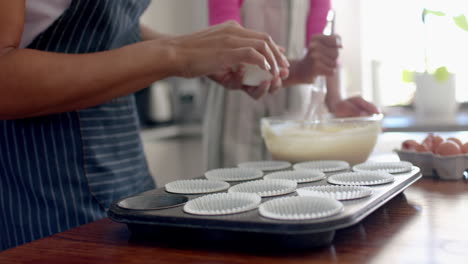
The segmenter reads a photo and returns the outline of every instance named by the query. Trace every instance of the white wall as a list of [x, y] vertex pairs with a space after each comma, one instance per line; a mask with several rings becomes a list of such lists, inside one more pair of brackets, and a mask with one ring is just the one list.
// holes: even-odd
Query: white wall
[[335, 30], [342, 38], [343, 48], [340, 54], [340, 58], [343, 68], [343, 85], [347, 95], [363, 94], [368, 97], [371, 96], [362, 91], [363, 83], [362, 51], [361, 34], [361, 0], [331, 0], [336, 13], [336, 26]]
[[[208, 17], [207, 0], [153, 0], [142, 18], [142, 22], [157, 31], [163, 33], [175, 35], [185, 34], [198, 31], [207, 27], [208, 23]], [[203, 86], [199, 79], [170, 78], [159, 82], [170, 90], [169, 94], [172, 99], [172, 106], [171, 111], [174, 118], [181, 122], [189, 120], [197, 120], [201, 118], [203, 108], [202, 107], [205, 98]], [[187, 94], [193, 95], [194, 101], [190, 112], [186, 114], [185, 105], [181, 105], [180, 96]], [[155, 84], [152, 88], [151, 94], [156, 94], [162, 91], [158, 90], [161, 86]], [[159, 109], [158, 111], [152, 111], [150, 115], [154, 116], [161, 113]], [[156, 100], [152, 100], [152, 105], [158, 105]]]
[[177, 34], [184, 34], [196, 31], [204, 28], [208, 25], [207, 4], [207, 0], [153, 0], [148, 9], [142, 17], [142, 22], [154, 29], [162, 33]]

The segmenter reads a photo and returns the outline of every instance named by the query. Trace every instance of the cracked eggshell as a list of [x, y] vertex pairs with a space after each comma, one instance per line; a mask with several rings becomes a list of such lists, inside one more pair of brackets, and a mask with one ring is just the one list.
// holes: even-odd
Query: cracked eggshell
[[244, 74], [242, 82], [243, 85], [254, 86], [259, 86], [263, 81], [267, 81], [272, 79], [273, 77], [271, 73], [267, 71], [260, 68], [259, 66], [250, 64], [243, 64], [244, 70]]

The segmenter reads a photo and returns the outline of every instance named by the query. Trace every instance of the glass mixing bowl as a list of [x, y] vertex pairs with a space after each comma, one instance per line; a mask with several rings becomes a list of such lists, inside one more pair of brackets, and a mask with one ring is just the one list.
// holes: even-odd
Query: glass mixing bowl
[[378, 136], [381, 131], [381, 126], [382, 114], [372, 115], [373, 116], [346, 118], [333, 118], [316, 121], [309, 121], [299, 120], [277, 117], [267, 117], [261, 119], [261, 130], [262, 136], [269, 151], [274, 159], [295, 162], [319, 160], [343, 160], [353, 165], [366, 161], [373, 149], [377, 141]]

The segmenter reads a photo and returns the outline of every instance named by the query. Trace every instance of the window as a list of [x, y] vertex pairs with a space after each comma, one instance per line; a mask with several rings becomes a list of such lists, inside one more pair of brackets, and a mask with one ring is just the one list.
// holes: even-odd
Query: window
[[[402, 81], [402, 70], [408, 70], [422, 72], [426, 69], [425, 56], [427, 59], [427, 68], [432, 71], [441, 66], [445, 66], [456, 75], [456, 97], [459, 102], [468, 101], [468, 32], [464, 31], [454, 24], [452, 17], [462, 14], [468, 15], [466, 0], [377, 0], [361, 0], [361, 44], [363, 75], [363, 94], [373, 94], [374, 100], [378, 100], [381, 106], [404, 105], [411, 103], [415, 88], [414, 83], [406, 83]], [[445, 12], [446, 16], [427, 15], [426, 24], [422, 23], [422, 12], [424, 8]]]

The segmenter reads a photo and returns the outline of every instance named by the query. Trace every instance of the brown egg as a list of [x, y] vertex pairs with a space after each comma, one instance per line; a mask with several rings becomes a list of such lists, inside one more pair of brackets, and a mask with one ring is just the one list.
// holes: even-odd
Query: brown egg
[[464, 153], [468, 153], [468, 142], [464, 144], [463, 144], [461, 148], [462, 152]]
[[404, 150], [416, 150], [416, 149], [420, 144], [418, 143], [414, 140], [406, 140], [402, 142], [402, 144], [401, 148]]
[[434, 154], [435, 153], [437, 148], [440, 144], [441, 143], [444, 141], [443, 138], [437, 135], [434, 135], [432, 141], [432, 146], [431, 150]]
[[436, 154], [443, 155], [441, 156], [446, 156], [457, 155], [462, 153], [460, 148], [458, 144], [452, 141], [448, 140], [441, 143], [436, 150]]
[[463, 143], [457, 138], [453, 137], [450, 137], [446, 139], [454, 142], [460, 147], [464, 146], [463, 145]]
[[416, 148], [415, 150], [418, 152], [431, 152], [430, 148], [425, 144], [419, 144]]
[[423, 140], [421, 144], [423, 144], [427, 146], [429, 150], [432, 150], [433, 143], [433, 139], [434, 137], [432, 133], [429, 133], [425, 139]]

